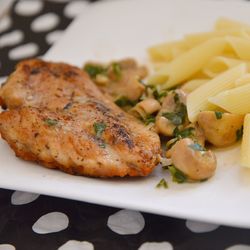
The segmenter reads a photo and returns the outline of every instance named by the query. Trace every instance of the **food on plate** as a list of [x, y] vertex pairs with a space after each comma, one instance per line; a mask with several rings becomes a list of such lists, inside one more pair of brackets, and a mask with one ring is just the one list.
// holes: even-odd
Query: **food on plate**
[[[186, 35], [182, 40], [163, 43], [149, 48], [149, 55], [155, 72], [149, 76], [146, 67], [138, 65], [134, 59], [125, 59], [108, 63], [88, 62], [81, 69], [62, 63], [50, 63], [35, 59], [24, 61], [18, 64], [17, 68], [0, 90], [0, 105], [8, 110], [0, 114], [0, 132], [14, 150], [18, 156], [24, 159], [36, 161], [50, 168], [58, 168], [69, 173], [100, 177], [125, 176], [147, 176], [160, 162], [164, 169], [168, 169], [174, 181], [180, 183], [186, 182], [203, 181], [213, 176], [216, 170], [216, 157], [210, 146], [223, 147], [232, 145], [239, 141], [243, 134], [241, 157], [241, 164], [250, 168], [250, 148], [249, 144], [250, 130], [249, 106], [250, 84], [250, 26], [227, 18], [222, 18], [216, 21], [213, 31]], [[158, 186], [168, 187], [163, 177]]]
[[108, 64], [104, 64], [92, 62], [85, 63], [84, 69], [89, 75], [91, 78], [97, 85], [102, 92], [108, 94], [112, 99], [116, 103], [120, 106], [126, 106], [133, 103], [138, 101], [145, 89], [145, 86], [140, 83], [140, 81], [147, 76], [148, 72], [146, 67], [138, 65], [135, 60], [131, 59], [123, 59], [125, 60], [115, 61]]
[[198, 114], [197, 122], [198, 120], [198, 125], [202, 130], [207, 141], [213, 145], [217, 147], [222, 147], [231, 145], [239, 140], [244, 120], [244, 116], [242, 115], [235, 114], [217, 111], [203, 111]]
[[0, 113], [0, 131], [3, 139], [7, 141], [18, 157], [27, 160], [36, 161], [47, 167], [60, 169], [68, 173], [98, 177], [128, 176], [146, 176], [158, 165], [161, 148], [158, 135], [132, 116], [124, 112], [107, 97], [106, 98], [90, 79], [86, 73], [76, 67], [61, 63], [52, 63], [34, 59], [20, 62], [15, 70], [1, 89], [1, 104], [10, 110]]
[[177, 141], [172, 147], [169, 151], [169, 155], [172, 160], [172, 165], [177, 166], [178, 170], [182, 172], [186, 176], [187, 176], [192, 180], [196, 180], [200, 181], [205, 180], [209, 178], [213, 175], [216, 168], [216, 160], [215, 156], [211, 150], [207, 150], [198, 143], [193, 140], [189, 138], [185, 138]]
[[189, 123], [187, 119], [186, 100], [186, 93], [181, 90], [177, 90], [175, 91], [170, 91], [163, 100], [162, 102], [162, 106], [156, 117], [155, 127], [156, 127], [157, 132], [166, 136], [173, 136], [175, 130], [178, 126], [178, 129], [183, 128]]
[[0, 103], [3, 108], [14, 109], [22, 106], [41, 107], [51, 110], [60, 110], [66, 108], [70, 103], [76, 99], [86, 95], [92, 97], [101, 98], [101, 94], [92, 83], [89, 78], [78, 69], [69, 65], [61, 63], [50, 63], [35, 59], [33, 60], [28, 60], [20, 62], [17, 66], [15, 72], [11, 74], [7, 80], [0, 89]]
[[241, 153], [241, 165], [245, 167], [250, 168], [250, 114], [248, 114], [245, 116], [244, 123], [244, 130], [242, 142]]
[[[148, 80], [149, 84], [161, 91], [165, 90], [168, 94], [181, 90], [186, 93], [186, 101], [187, 121], [199, 128], [206, 141], [216, 147], [223, 147], [232, 145], [241, 139], [243, 134], [241, 154], [241, 165], [250, 167], [250, 157], [248, 156], [250, 151], [249, 140], [249, 119], [250, 107], [249, 103], [250, 87], [250, 25], [226, 18], [221, 18], [216, 21], [213, 31], [185, 35], [182, 40], [174, 41], [152, 46], [148, 51], [150, 57], [155, 69], [155, 73]], [[183, 148], [187, 143], [182, 136], [180, 140], [176, 141], [176, 129], [183, 129], [183, 124], [178, 124], [177, 128], [173, 124], [182, 120], [172, 115], [167, 117], [168, 121], [161, 117], [156, 120], [156, 127], [158, 127], [158, 131], [166, 135], [174, 137], [167, 142], [167, 147], [173, 147], [165, 153], [172, 161], [176, 168], [187, 174], [185, 167], [180, 163], [180, 159], [173, 161], [172, 151], [176, 148]], [[202, 140], [198, 144], [203, 146]], [[164, 131], [161, 127], [165, 124]], [[170, 123], [171, 126], [165, 126]], [[186, 136], [192, 139], [190, 135]]]
[[193, 122], [197, 120], [197, 115], [198, 117], [199, 112], [209, 110], [216, 110], [221, 109], [209, 100], [213, 97], [226, 90], [234, 88], [235, 84], [235, 81], [247, 72], [244, 63], [234, 67], [224, 72], [212, 79], [208, 81], [201, 86], [190, 93], [187, 98], [187, 106], [188, 116], [189, 120]]
[[[202, 181], [209, 178], [214, 174], [216, 167], [216, 157], [212, 151], [205, 149], [205, 136], [203, 131], [197, 122], [191, 123], [188, 119], [186, 104], [187, 94], [182, 88], [172, 90], [160, 89], [156, 86], [145, 84], [140, 74], [132, 75], [137, 79], [136, 84], [141, 84], [144, 88], [142, 93], [136, 99], [132, 99], [127, 95], [125, 96], [128, 102], [118, 103], [114, 97], [112, 101], [119, 105], [125, 110], [143, 123], [150, 129], [157, 132], [160, 136], [168, 141], [166, 150], [163, 150], [161, 162], [169, 162], [163, 166], [167, 168], [173, 177], [173, 180], [180, 183], [185, 182]], [[114, 78], [110, 79], [110, 73], [109, 69], [113, 69], [114, 64], [120, 68], [119, 75], [120, 79], [127, 79], [126, 75], [129, 72], [119, 65], [125, 61], [132, 61], [132, 59], [122, 60], [123, 61], [111, 62], [110, 64], [92, 63], [91, 65], [92, 71], [90, 71], [88, 62], [83, 68], [102, 90], [102, 85], [95, 80], [100, 76], [107, 79], [105, 87], [111, 93], [118, 89], [117, 85], [121, 84], [117, 79], [114, 86]], [[93, 76], [92, 72], [101, 66], [102, 70], [96, 70], [97, 74]]]

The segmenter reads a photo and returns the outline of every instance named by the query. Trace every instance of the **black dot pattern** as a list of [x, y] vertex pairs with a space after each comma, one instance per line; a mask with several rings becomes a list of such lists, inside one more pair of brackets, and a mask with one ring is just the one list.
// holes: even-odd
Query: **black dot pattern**
[[[19, 1], [15, 1], [11, 9], [10, 10], [9, 14], [12, 20], [11, 26], [7, 29], [0, 33], [0, 36], [7, 34], [14, 30], [21, 30], [24, 34], [24, 38], [21, 43], [17, 44], [13, 46], [6, 46], [0, 49], [0, 76], [6, 76], [10, 74], [13, 70], [15, 66], [18, 61], [16, 60], [11, 60], [9, 57], [9, 52], [15, 47], [29, 43], [35, 43], [39, 48], [38, 53], [34, 57], [43, 56], [51, 46], [46, 40], [46, 35], [51, 32], [59, 30], [65, 30], [72, 20], [63, 14], [64, 9], [69, 2], [43, 1], [43, 6], [40, 12], [34, 15], [24, 16], [19, 14], [15, 12], [15, 8], [18, 2]], [[44, 32], [35, 32], [30, 28], [30, 24], [39, 16], [49, 13], [55, 13], [60, 19], [59, 23], [52, 29], [48, 31]]]
[[[120, 209], [57, 198], [42, 195], [33, 202], [23, 205], [18, 206], [11, 204], [11, 197], [14, 191], [0, 189], [0, 250], [2, 244], [11, 244], [18, 250], [55, 250], [70, 240], [87, 241], [93, 244], [95, 250], [138, 250], [142, 244], [148, 242], [169, 242], [172, 246], [174, 250], [222, 250], [237, 244], [248, 245], [250, 250], [250, 230], [221, 226], [211, 232], [197, 233], [191, 232], [186, 226], [184, 220], [150, 214], [146, 213], [142, 213], [145, 220], [145, 226], [142, 231], [134, 235], [120, 235], [112, 231], [107, 225], [108, 217], [120, 210]], [[12, 72], [17, 61], [9, 59], [9, 53], [14, 47], [32, 42], [39, 46], [39, 52], [34, 56], [42, 56], [50, 47], [45, 38], [49, 32], [60, 30], [65, 30], [73, 19], [64, 16], [63, 11], [68, 2], [43, 1], [43, 7], [40, 12], [30, 16], [23, 16], [15, 12], [15, 7], [18, 1], [15, 1], [10, 10], [9, 15], [13, 21], [10, 27], [1, 33], [0, 37], [16, 29], [24, 31], [24, 38], [22, 42], [14, 46], [6, 46], [0, 49], [0, 76], [5, 76]], [[68, 216], [69, 220], [69, 226], [64, 230], [49, 234], [38, 234], [31, 230], [33, 225], [42, 215], [56, 211], [61, 212]], [[51, 12], [56, 14], [60, 19], [58, 25], [51, 30], [44, 32], [33, 32], [30, 28], [30, 23], [38, 16]]]

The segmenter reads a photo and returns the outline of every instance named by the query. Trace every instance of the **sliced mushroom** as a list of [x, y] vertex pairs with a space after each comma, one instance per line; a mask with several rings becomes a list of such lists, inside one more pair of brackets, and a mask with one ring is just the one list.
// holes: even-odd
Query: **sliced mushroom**
[[196, 123], [192, 123], [185, 128], [185, 129], [189, 128], [193, 128], [193, 129], [189, 138], [190, 138], [197, 143], [204, 147], [205, 145], [205, 136], [203, 131], [200, 126]]
[[135, 116], [143, 119], [143, 120], [147, 118], [150, 115], [160, 110], [161, 106], [159, 102], [157, 100], [150, 98], [149, 98], [140, 102], [133, 107], [129, 112], [130, 113]]
[[180, 88], [169, 93], [168, 94], [164, 99], [162, 105], [162, 109], [163, 109], [167, 112], [174, 112], [176, 109], [176, 105], [179, 103], [177, 102], [181, 103], [186, 104], [186, 100], [187, 94], [182, 90]]
[[90, 76], [98, 86], [102, 92], [106, 93], [110, 95], [114, 101], [120, 98], [125, 98], [131, 101], [137, 101], [143, 93], [145, 89], [144, 85], [140, 83], [140, 80], [146, 77], [148, 73], [146, 67], [142, 66], [138, 66], [135, 60], [131, 59], [125, 59], [118, 61], [112, 62], [107, 65], [94, 62], [89, 62], [85, 64], [84, 69]]
[[200, 145], [189, 138], [185, 138], [176, 142], [170, 151], [170, 154], [173, 165], [183, 173], [190, 179], [195, 181], [199, 181], [204, 180], [211, 177], [214, 173], [216, 168], [216, 158], [214, 154], [211, 150], [206, 150]]
[[199, 127], [197, 123], [193, 123], [189, 125], [182, 130], [178, 130], [180, 129], [174, 131], [175, 135], [175, 137], [168, 141], [166, 145], [167, 150], [166, 152], [166, 156], [169, 157], [170, 157], [170, 152], [173, 145], [179, 140], [184, 138], [188, 138], [192, 139], [195, 143], [197, 143], [203, 147], [205, 146], [205, 136], [203, 130]]
[[186, 112], [186, 105], [185, 107], [186, 99], [186, 94], [181, 90], [176, 90], [169, 93], [168, 94], [164, 99], [162, 105], [162, 107], [157, 116], [155, 126], [156, 124], [156, 128], [157, 132], [166, 136], [173, 136], [174, 128], [178, 127], [182, 129], [185, 125], [189, 124], [188, 123]]
[[157, 114], [155, 125], [157, 133], [164, 134], [162, 135], [169, 136], [173, 136], [173, 132], [176, 127], [173, 123], [172, 123], [166, 118], [162, 116], [158, 115]]
[[236, 142], [239, 138], [241, 133], [242, 128], [244, 119], [244, 116], [242, 115], [227, 113], [218, 112], [210, 111], [203, 111], [198, 114], [197, 120], [199, 125], [202, 129], [204, 133], [206, 140], [212, 144], [217, 147], [222, 147], [231, 145]]

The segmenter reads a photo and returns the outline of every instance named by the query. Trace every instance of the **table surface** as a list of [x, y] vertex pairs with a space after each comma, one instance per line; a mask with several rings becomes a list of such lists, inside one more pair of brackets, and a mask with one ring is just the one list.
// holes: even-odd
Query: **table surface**
[[[96, 205], [75, 201], [16, 191], [0, 189], [0, 250], [51, 250], [55, 249], [66, 250], [89, 250], [93, 249], [100, 250], [181, 250], [218, 250], [222, 249], [231, 250], [250, 250], [250, 230], [236, 228], [178, 219], [133, 211]], [[91, 2], [83, 1], [63, 1], [14, 1], [8, 11], [0, 15], [0, 63], [0, 77], [4, 77], [13, 71], [15, 64], [24, 58], [42, 56], [60, 36], [77, 14], [88, 7]], [[38, 25], [30, 25], [36, 19]], [[47, 16], [39, 19], [43, 15]]]

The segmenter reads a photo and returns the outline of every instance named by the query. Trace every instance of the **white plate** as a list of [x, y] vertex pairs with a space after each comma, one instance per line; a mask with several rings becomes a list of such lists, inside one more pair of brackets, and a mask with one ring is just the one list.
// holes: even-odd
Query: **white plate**
[[[33, 163], [26, 162], [16, 158], [5, 142], [0, 141], [0, 186], [4, 188], [15, 189], [45, 194], [112, 206], [139, 210], [159, 214], [183, 218], [187, 218], [228, 225], [244, 227], [250, 227], [250, 171], [240, 167], [238, 163], [239, 147], [230, 148], [217, 152], [218, 162], [218, 169], [215, 176], [206, 182], [195, 184], [176, 184], [171, 182], [171, 178], [165, 171], [158, 169], [147, 178], [131, 178], [106, 180], [72, 176], [58, 171], [45, 169]], [[192, 1], [141, 0], [137, 1], [111, 1], [98, 3], [94, 5], [74, 22], [64, 36], [47, 54], [46, 59], [64, 61], [81, 66], [84, 61], [92, 59], [110, 60], [116, 58], [131, 56], [135, 57], [142, 61], [147, 62], [146, 49], [149, 45], [169, 39], [177, 38], [186, 33], [190, 32], [210, 30], [216, 18], [220, 16], [226, 16], [249, 22], [250, 4], [246, 3]], [[163, 176], [168, 180], [170, 188], [166, 190], [156, 189], [156, 185]]]

